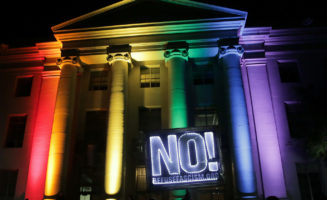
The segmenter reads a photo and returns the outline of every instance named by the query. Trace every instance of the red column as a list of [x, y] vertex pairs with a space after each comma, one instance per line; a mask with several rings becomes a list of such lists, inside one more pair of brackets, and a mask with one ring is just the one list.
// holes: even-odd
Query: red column
[[59, 73], [55, 72], [56, 73], [51, 73], [43, 74], [41, 82], [41, 87], [40, 91], [38, 104], [37, 108], [36, 117], [33, 135], [31, 151], [29, 167], [26, 189], [25, 195], [25, 199], [34, 200], [42, 200], [43, 198], [47, 166], [49, 151], [50, 138], [51, 134], [53, 118], [57, 92], [59, 77]]

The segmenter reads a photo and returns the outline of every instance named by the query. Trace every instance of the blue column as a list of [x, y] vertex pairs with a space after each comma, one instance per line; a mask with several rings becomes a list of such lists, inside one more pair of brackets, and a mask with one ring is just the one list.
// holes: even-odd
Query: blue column
[[237, 199], [243, 199], [256, 198], [256, 188], [255, 177], [251, 147], [250, 135], [247, 111], [243, 87], [240, 65], [240, 59], [243, 53], [243, 47], [237, 45], [227, 46], [220, 46], [219, 53], [219, 60], [223, 67], [225, 78], [225, 85], [227, 93], [229, 125], [230, 135], [231, 133], [232, 152], [234, 164], [234, 170], [236, 182]]

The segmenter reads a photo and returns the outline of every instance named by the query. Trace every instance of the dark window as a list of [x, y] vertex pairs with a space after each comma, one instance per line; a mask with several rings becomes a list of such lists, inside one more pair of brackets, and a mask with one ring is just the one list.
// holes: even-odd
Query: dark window
[[85, 131], [85, 138], [84, 138], [88, 146], [89, 145], [95, 145], [98, 152], [105, 152], [106, 137], [107, 131], [107, 123], [108, 115], [107, 111], [101, 110], [99, 111], [90, 111], [86, 112]]
[[305, 116], [304, 110], [301, 103], [285, 103], [285, 107], [288, 123], [289, 131], [292, 138], [299, 138], [304, 137], [307, 131], [307, 121]]
[[12, 116], [9, 118], [9, 122], [7, 130], [7, 135], [5, 145], [5, 147], [12, 148], [18, 148], [23, 146], [23, 142], [25, 130], [27, 115], [22, 115], [24, 116]]
[[158, 67], [151, 67], [141, 66], [140, 71], [140, 84], [141, 88], [159, 87], [160, 87], [160, 68]]
[[197, 65], [193, 66], [193, 84], [196, 85], [202, 85], [213, 84], [214, 82], [214, 77], [213, 66], [209, 64], [210, 65]]
[[90, 75], [89, 90], [107, 90], [108, 86], [108, 71], [106, 70], [102, 70], [104, 71], [91, 71]]
[[159, 108], [148, 108], [143, 107], [139, 108], [139, 130], [145, 132], [162, 129], [161, 128], [161, 109]]
[[218, 124], [218, 117], [215, 108], [209, 107], [203, 107], [201, 108], [197, 108], [195, 111], [194, 122], [196, 127], [214, 126], [217, 126]]
[[81, 145], [82, 146], [81, 155], [80, 153], [81, 161], [79, 174], [80, 176], [80, 195], [81, 199], [93, 199], [92, 195], [98, 195], [102, 193], [104, 185], [103, 172], [105, 169], [105, 161], [106, 141], [108, 117], [108, 112], [104, 110], [99, 110], [97, 111], [87, 111], [84, 126], [85, 124], [84, 133], [84, 139]]
[[17, 170], [0, 170], [0, 199], [9, 199], [5, 197], [11, 197], [13, 198], [15, 194], [16, 184], [18, 172]]
[[31, 92], [32, 85], [33, 79], [33, 77], [19, 77], [21, 78], [17, 78], [16, 82], [16, 86], [15, 95], [17, 97], [21, 97], [30, 96]]
[[278, 63], [279, 69], [279, 71], [281, 82], [286, 83], [295, 82], [299, 82], [300, 80], [299, 75], [298, 66], [296, 62], [280, 62]]
[[319, 175], [319, 167], [311, 164], [296, 164], [297, 170], [298, 181], [300, 189], [301, 197], [302, 200], [320, 200], [322, 192], [321, 183], [320, 179], [321, 175]]

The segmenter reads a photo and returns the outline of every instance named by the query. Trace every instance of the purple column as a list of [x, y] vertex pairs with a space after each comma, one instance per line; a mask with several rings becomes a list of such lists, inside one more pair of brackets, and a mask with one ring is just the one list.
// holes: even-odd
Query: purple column
[[264, 63], [259, 65], [248, 66], [247, 69], [248, 81], [250, 94], [250, 98], [252, 102], [253, 116], [258, 146], [259, 158], [261, 167], [263, 186], [265, 197], [272, 196], [276, 196], [280, 198], [284, 198], [287, 197], [286, 192], [283, 171], [281, 158], [276, 127], [273, 107], [267, 73], [266, 66]]

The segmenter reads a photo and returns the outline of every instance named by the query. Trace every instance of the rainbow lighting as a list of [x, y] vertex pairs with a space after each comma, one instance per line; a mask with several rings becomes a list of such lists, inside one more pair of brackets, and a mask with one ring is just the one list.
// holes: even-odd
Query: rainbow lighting
[[152, 188], [169, 187], [171, 186], [175, 188], [177, 187], [181, 188], [192, 185], [200, 185], [207, 186], [207, 184], [216, 184], [221, 179], [222, 169], [220, 162], [219, 145], [214, 132], [210, 130], [178, 129], [171, 129], [158, 132], [150, 133], [147, 139], [147, 148], [148, 156], [147, 161], [148, 179]]

